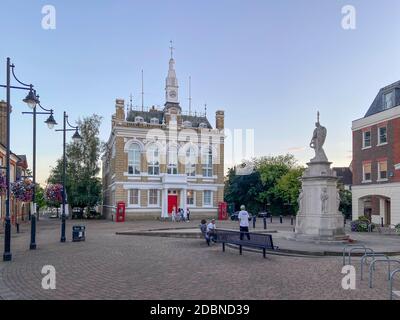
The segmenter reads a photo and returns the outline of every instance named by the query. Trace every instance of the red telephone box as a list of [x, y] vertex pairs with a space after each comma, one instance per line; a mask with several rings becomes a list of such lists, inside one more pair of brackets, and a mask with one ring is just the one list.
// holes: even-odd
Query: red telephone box
[[221, 220], [227, 220], [228, 218], [227, 207], [227, 203], [225, 202], [219, 202], [218, 207], [218, 219]]
[[123, 202], [118, 202], [116, 212], [116, 222], [125, 222], [125, 203]]

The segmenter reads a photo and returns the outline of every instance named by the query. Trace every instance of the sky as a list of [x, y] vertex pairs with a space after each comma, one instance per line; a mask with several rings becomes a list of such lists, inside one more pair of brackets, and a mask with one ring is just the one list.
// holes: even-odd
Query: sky
[[[168, 66], [170, 39], [173, 43], [181, 106], [184, 110], [188, 110], [188, 77], [192, 78], [192, 109], [203, 111], [206, 102], [210, 123], [215, 124], [215, 110], [225, 109], [225, 126], [230, 129], [254, 129], [255, 156], [293, 153], [302, 165], [313, 157], [313, 150], [308, 147], [314, 127], [317, 110], [321, 112], [321, 123], [329, 130], [324, 150], [334, 166], [348, 166], [351, 161], [351, 122], [364, 116], [380, 88], [400, 79], [400, 22], [398, 18], [400, 1], [396, 0], [212, 0], [164, 0], [137, 1], [131, 0], [43, 1], [2, 0], [0, 26], [0, 62], [5, 64], [0, 70], [0, 83], [4, 84], [6, 56], [11, 58], [17, 75], [22, 81], [35, 84], [44, 107], [55, 108], [55, 119], [61, 124], [63, 111], [67, 112], [71, 121], [96, 113], [102, 115], [101, 139], [106, 141], [110, 135], [111, 116], [115, 111], [115, 98], [128, 99], [132, 92], [135, 104], [140, 106], [141, 70], [144, 70], [145, 106], [163, 105], [165, 101], [164, 89]], [[62, 133], [51, 131], [44, 124], [45, 117], [38, 117], [37, 150], [37, 173], [39, 182], [44, 183], [52, 166], [62, 153]], [[27, 154], [30, 162], [32, 151], [32, 120], [29, 116], [20, 114], [28, 109], [21, 100], [25, 94], [14, 89], [12, 96], [11, 142], [13, 151], [18, 154]], [[56, 10], [56, 30], [42, 29], [43, 5], [53, 5]], [[344, 5], [353, 5], [356, 14], [355, 29], [346, 30], [342, 26]], [[0, 92], [0, 99], [5, 99], [5, 90]]]

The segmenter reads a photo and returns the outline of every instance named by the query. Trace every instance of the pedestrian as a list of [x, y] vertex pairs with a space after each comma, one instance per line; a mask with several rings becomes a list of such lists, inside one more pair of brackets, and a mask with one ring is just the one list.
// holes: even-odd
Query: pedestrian
[[246, 234], [248, 240], [250, 240], [249, 227], [249, 222], [250, 218], [249, 213], [245, 210], [245, 206], [243, 205], [242, 204], [240, 208], [241, 210], [238, 215], [239, 224], [240, 228], [240, 240], [244, 240], [243, 239], [244, 234]]
[[216, 233], [215, 231], [216, 227], [215, 223], [215, 219], [212, 219], [210, 223], [207, 226], [207, 233], [210, 240], [215, 243], [216, 241]]
[[187, 210], [182, 209], [182, 213], [184, 221], [187, 221]]
[[187, 208], [186, 213], [187, 218], [187, 222], [190, 222], [190, 212], [189, 208]]
[[179, 209], [181, 221], [184, 222], [185, 220], [184, 214], [184, 210], [181, 208]]
[[171, 219], [172, 217], [172, 222], [175, 222], [176, 220], [176, 210], [175, 205], [172, 210]]
[[210, 239], [207, 233], [207, 223], [205, 219], [203, 219], [201, 220], [200, 229], [205, 239], [208, 246], [210, 245]]

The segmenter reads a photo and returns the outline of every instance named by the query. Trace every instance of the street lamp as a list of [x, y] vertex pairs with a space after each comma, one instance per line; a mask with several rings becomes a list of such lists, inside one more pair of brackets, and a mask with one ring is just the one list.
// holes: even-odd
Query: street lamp
[[[24, 90], [30, 91], [26, 97], [23, 101], [27, 103], [30, 108], [35, 107], [37, 102], [35, 93], [32, 84], [26, 84], [20, 81], [15, 75], [14, 70], [15, 66], [11, 62], [10, 58], [7, 58], [6, 67], [6, 85], [0, 85], [1, 87], [6, 89], [7, 115], [6, 121], [7, 123], [6, 148], [6, 181], [7, 185], [6, 196], [6, 206], [5, 225], [4, 246], [3, 261], [12, 261], [11, 244], [11, 234], [10, 211], [10, 124], [11, 102], [11, 89]], [[11, 85], [11, 73], [16, 82], [20, 85], [17, 86]]]
[[[35, 93], [31, 90], [28, 95], [23, 101], [27, 103], [33, 110], [33, 112], [21, 112], [24, 114], [29, 114], [33, 115], [33, 170], [32, 174], [33, 178], [33, 185], [32, 206], [33, 208], [31, 216], [31, 229], [30, 250], [36, 250], [36, 209], [37, 211], [36, 202], [36, 118], [37, 114], [49, 115], [48, 119], [45, 122], [50, 130], [57, 124], [53, 116], [53, 109], [47, 109], [41, 106], [39, 98]], [[37, 112], [37, 106], [39, 106], [43, 111]]]
[[[61, 237], [60, 242], [65, 242], [66, 240], [65, 232], [66, 226], [66, 217], [65, 213], [66, 197], [66, 141], [66, 131], [76, 131], [72, 137], [74, 142], [78, 142], [83, 140], [78, 131], [78, 126], [74, 126], [70, 124], [68, 120], [68, 116], [64, 110], [63, 119], [63, 129], [55, 130], [59, 132], [63, 132], [63, 162], [62, 183], [63, 187], [62, 202], [62, 216]], [[68, 124], [69, 128], [66, 128]]]

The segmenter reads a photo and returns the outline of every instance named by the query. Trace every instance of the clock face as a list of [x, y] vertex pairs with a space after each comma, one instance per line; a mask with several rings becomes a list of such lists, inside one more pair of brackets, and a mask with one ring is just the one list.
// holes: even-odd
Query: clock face
[[170, 91], [169, 95], [171, 98], [175, 98], [176, 96], [176, 92], [174, 91]]

